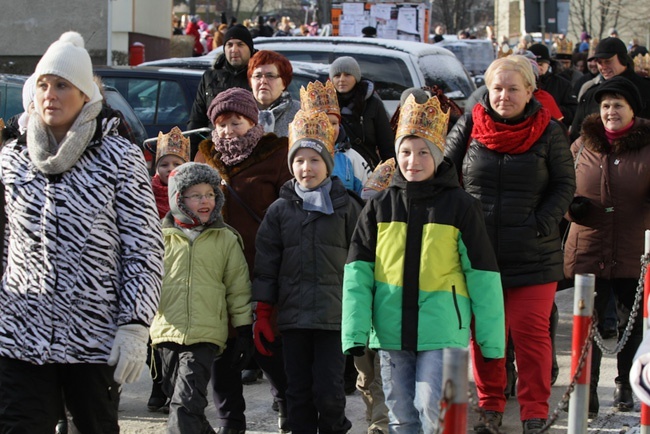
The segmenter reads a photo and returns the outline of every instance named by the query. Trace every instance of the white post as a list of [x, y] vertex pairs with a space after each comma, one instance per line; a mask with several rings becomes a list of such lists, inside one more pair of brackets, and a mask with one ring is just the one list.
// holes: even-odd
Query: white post
[[[579, 359], [585, 343], [590, 331], [594, 305], [595, 274], [576, 274], [575, 279], [575, 286], [573, 316], [572, 358], [571, 377], [573, 378], [579, 366]], [[588, 434], [588, 406], [590, 389], [591, 347], [583, 364], [580, 376], [577, 378], [575, 388], [569, 401], [568, 434]]]

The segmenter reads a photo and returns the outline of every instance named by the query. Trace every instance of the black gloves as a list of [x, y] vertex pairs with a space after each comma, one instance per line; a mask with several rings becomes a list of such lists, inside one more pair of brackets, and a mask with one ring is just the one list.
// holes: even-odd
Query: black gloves
[[569, 213], [571, 217], [574, 221], [579, 221], [584, 219], [587, 215], [589, 211], [590, 205], [590, 199], [580, 196], [576, 196], [573, 200], [569, 206]]
[[353, 347], [348, 350], [348, 351], [352, 356], [359, 357], [363, 356], [365, 352], [365, 347], [359, 346], [357, 347]]
[[238, 335], [235, 340], [232, 357], [231, 368], [237, 371], [243, 370], [249, 364], [254, 352], [254, 346], [252, 330], [252, 325], [247, 325], [245, 326], [241, 326], [236, 328]]

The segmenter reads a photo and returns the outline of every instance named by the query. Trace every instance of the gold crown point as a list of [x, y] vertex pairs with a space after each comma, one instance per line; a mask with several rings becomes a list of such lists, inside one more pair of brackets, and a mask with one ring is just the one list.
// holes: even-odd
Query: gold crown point
[[441, 150], [443, 150], [446, 137], [450, 111], [444, 112], [441, 107], [440, 102], [436, 96], [431, 97], [425, 103], [421, 104], [417, 103], [413, 94], [411, 94], [400, 109], [399, 119], [395, 137], [397, 138], [405, 136], [413, 135], [430, 141]]
[[322, 111], [328, 114], [333, 114], [340, 117], [340, 110], [336, 90], [332, 82], [327, 80], [324, 84], [319, 81], [312, 82], [308, 82], [306, 90], [303, 85], [300, 90], [300, 95], [301, 109], [305, 111]]
[[317, 141], [324, 144], [330, 155], [334, 156], [334, 148], [336, 140], [336, 131], [329, 119], [324, 111], [306, 111], [301, 109], [296, 114], [293, 120], [289, 125], [289, 148], [291, 149], [296, 142], [305, 139]]

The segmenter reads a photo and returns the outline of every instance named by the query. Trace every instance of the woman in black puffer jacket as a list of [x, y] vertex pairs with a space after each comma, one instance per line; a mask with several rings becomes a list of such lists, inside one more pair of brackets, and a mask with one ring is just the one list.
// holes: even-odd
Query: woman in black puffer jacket
[[[535, 86], [535, 80], [529, 60], [522, 56], [511, 56], [494, 61], [486, 72], [486, 81], [489, 92], [473, 110], [462, 117], [448, 135], [445, 155], [454, 161], [466, 191], [481, 201], [488, 231], [497, 259], [503, 283], [507, 327], [513, 340], [517, 359], [527, 369], [519, 371], [518, 396], [525, 433], [534, 432], [543, 426], [548, 415], [548, 399], [550, 395], [551, 343], [549, 332], [549, 318], [558, 281], [563, 278], [561, 243], [558, 225], [570, 203], [575, 189], [575, 178], [572, 159], [567, 140], [562, 128], [532, 96]], [[488, 424], [499, 425], [505, 406], [505, 359], [485, 362], [478, 348], [475, 343], [473, 363], [480, 404], [486, 412], [474, 429], [478, 432], [487, 432]]]

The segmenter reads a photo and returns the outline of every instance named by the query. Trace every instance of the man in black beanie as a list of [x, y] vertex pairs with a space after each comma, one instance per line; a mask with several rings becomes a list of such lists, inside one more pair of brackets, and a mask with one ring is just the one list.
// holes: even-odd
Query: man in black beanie
[[[619, 75], [626, 78], [636, 85], [641, 95], [643, 101], [650, 101], [650, 79], [639, 76], [634, 71], [634, 64], [628, 53], [624, 42], [617, 38], [608, 37], [599, 42], [592, 57], [596, 59], [598, 63], [599, 75], [590, 82], [592, 86], [580, 96], [578, 108], [571, 127], [570, 134], [571, 143], [579, 137], [582, 123], [587, 115], [599, 112], [599, 104], [596, 100], [595, 95], [601, 83]], [[643, 118], [650, 118], [650, 103], [634, 115]]]
[[[207, 115], [207, 110], [214, 97], [222, 91], [234, 87], [238, 87], [251, 90], [247, 76], [247, 69], [250, 58], [256, 51], [253, 45], [253, 39], [248, 29], [239, 23], [227, 29], [224, 39], [224, 52], [216, 60], [212, 68], [204, 73], [200, 82], [187, 125], [188, 130], [206, 127], [211, 125]], [[193, 160], [198, 148], [198, 143], [205, 138], [198, 134], [190, 135], [191, 146], [191, 159]]]

